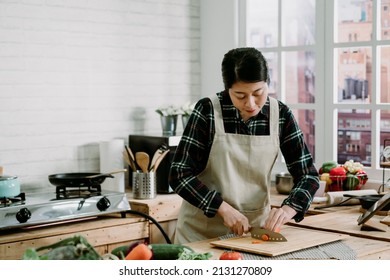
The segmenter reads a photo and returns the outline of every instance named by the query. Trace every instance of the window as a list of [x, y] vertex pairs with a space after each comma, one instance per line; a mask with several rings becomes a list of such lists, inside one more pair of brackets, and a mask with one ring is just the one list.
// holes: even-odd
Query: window
[[263, 52], [268, 61], [272, 76], [271, 94], [289, 105], [292, 109], [305, 136], [305, 139], [318, 167], [322, 161], [333, 160], [343, 163], [349, 159], [362, 162], [367, 168], [370, 178], [382, 180], [382, 171], [380, 167], [381, 155], [385, 139], [390, 139], [390, 111], [388, 107], [390, 103], [390, 49], [389, 26], [390, 12], [388, 8], [390, 0], [264, 0], [247, 0], [242, 2], [240, 7], [245, 13], [239, 22], [245, 26], [246, 33], [240, 39], [241, 44], [258, 48]]

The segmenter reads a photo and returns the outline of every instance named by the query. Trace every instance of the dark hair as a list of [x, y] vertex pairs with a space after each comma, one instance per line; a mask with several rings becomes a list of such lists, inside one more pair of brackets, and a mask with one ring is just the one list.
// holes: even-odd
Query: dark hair
[[222, 73], [223, 81], [225, 89], [229, 89], [234, 83], [239, 81], [246, 82], [261, 82], [261, 81], [269, 83], [270, 82], [267, 62], [261, 52], [257, 49], [248, 47], [238, 48], [231, 50], [225, 54], [222, 63]]

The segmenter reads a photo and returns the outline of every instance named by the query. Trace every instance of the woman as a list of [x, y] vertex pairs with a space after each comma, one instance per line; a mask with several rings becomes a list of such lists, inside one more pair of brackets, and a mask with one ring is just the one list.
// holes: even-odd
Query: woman
[[[293, 218], [298, 222], [302, 220], [319, 185], [318, 174], [299, 128], [290, 109], [284, 104], [268, 96], [269, 73], [267, 63], [261, 52], [253, 48], [237, 48], [226, 53], [222, 62], [222, 73], [225, 90], [210, 98], [204, 98], [198, 101], [184, 131], [172, 162], [170, 177], [170, 185], [184, 200], [180, 210], [175, 236], [175, 243], [187, 243], [216, 237], [231, 233], [242, 235], [254, 226], [261, 226], [271, 230], [275, 230]], [[270, 197], [271, 172], [280, 149], [283, 154], [288, 170], [294, 178], [294, 186], [289, 196], [284, 201], [280, 208], [270, 210]]]

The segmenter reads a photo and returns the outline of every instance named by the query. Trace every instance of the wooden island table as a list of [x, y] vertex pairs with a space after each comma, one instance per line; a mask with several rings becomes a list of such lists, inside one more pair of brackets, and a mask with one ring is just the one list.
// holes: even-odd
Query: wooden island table
[[[292, 222], [287, 225], [304, 228], [337, 233], [346, 234], [347, 238], [343, 240], [344, 244], [353, 250], [356, 255], [356, 259], [375, 259], [390, 260], [390, 232], [368, 231], [362, 231], [357, 224], [357, 219], [361, 214], [359, 205], [353, 205], [343, 206], [321, 209], [315, 209], [319, 204], [312, 204], [304, 220], [299, 223]], [[163, 194], [149, 200], [137, 200], [130, 197], [130, 202], [132, 209], [140, 211], [156, 218], [167, 232], [173, 241], [174, 229], [182, 200], [177, 194]], [[220, 254], [226, 250], [213, 246], [209, 243], [218, 239], [212, 239], [186, 244], [196, 251], [213, 253], [212, 259], [218, 259]], [[279, 194], [274, 187], [271, 191], [271, 202], [273, 207], [280, 207], [281, 203], [288, 196]], [[158, 231], [153, 224], [150, 224], [150, 240], [153, 242], [163, 243], [165, 242]], [[373, 219], [379, 219], [383, 217], [374, 216]]]
[[[354, 205], [340, 206], [321, 209], [314, 209], [321, 204], [312, 204], [304, 220], [298, 223], [292, 221], [286, 225], [303, 228], [328, 232], [338, 233], [347, 235], [347, 237], [341, 241], [356, 253], [356, 259], [363, 260], [390, 260], [390, 231], [388, 225], [385, 232], [371, 229], [363, 230], [358, 224], [357, 219], [362, 213], [361, 205]], [[213, 255], [212, 259], [218, 259], [220, 255], [226, 249], [213, 246], [209, 243], [218, 239], [212, 239], [186, 244], [196, 251], [203, 252], [211, 252]], [[271, 199], [272, 207], [280, 207], [281, 203], [287, 196], [276, 193], [276, 189], [272, 189], [271, 194]], [[375, 215], [371, 219], [378, 223], [382, 220], [389, 218], [389, 217]]]

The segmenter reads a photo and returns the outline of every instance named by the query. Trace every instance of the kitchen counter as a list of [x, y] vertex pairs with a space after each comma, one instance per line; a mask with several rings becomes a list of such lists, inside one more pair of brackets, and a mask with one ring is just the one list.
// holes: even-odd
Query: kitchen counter
[[[127, 195], [132, 210], [134, 210], [148, 215], [152, 217], [159, 223], [161, 227], [167, 235], [170, 240], [173, 240], [176, 226], [176, 223], [182, 201], [182, 198], [176, 194], [158, 194], [155, 198], [151, 199], [134, 199], [132, 193], [128, 193]], [[149, 243], [166, 243], [166, 239], [161, 232], [153, 222], [149, 222]]]
[[[356, 259], [364, 260], [390, 260], [390, 233], [388, 227], [386, 232], [371, 229], [363, 230], [358, 226], [357, 221], [358, 217], [362, 214], [361, 205], [352, 205], [333, 207], [322, 209], [314, 209], [318, 204], [312, 204], [304, 220], [299, 223], [291, 222], [287, 224], [290, 226], [295, 226], [303, 228], [339, 233], [348, 235], [349, 236], [341, 241], [356, 253]], [[210, 242], [218, 239], [212, 239], [186, 244], [198, 252], [211, 252], [213, 255], [212, 259], [218, 259], [220, 255], [225, 249], [212, 246]], [[271, 199], [272, 207], [279, 207], [287, 195], [277, 194], [276, 189], [272, 189], [271, 194]], [[388, 217], [376, 215], [370, 219], [377, 223], [389, 218]]]
[[[313, 209], [320, 204], [312, 204], [305, 219], [299, 223], [291, 222], [289, 225], [312, 229], [341, 233], [349, 235], [343, 242], [353, 250], [356, 254], [356, 259], [385, 259], [390, 260], [390, 236], [389, 231], [385, 232], [375, 231], [362, 231], [357, 224], [357, 219], [361, 214], [360, 205], [353, 205], [334, 207], [322, 209]], [[175, 222], [180, 209], [182, 199], [176, 194], [158, 195], [155, 199], [147, 200], [139, 200], [133, 199], [129, 194], [129, 199], [132, 209], [147, 213], [155, 218], [164, 225], [168, 222]], [[225, 249], [215, 248], [210, 245], [210, 240], [203, 241], [187, 244], [195, 250], [201, 252], [212, 252], [214, 259], [219, 257], [220, 253]], [[273, 188], [271, 192], [271, 201], [273, 207], [280, 207], [281, 203], [288, 196], [279, 194]], [[379, 216], [373, 216], [373, 220], [379, 221], [385, 217]], [[170, 237], [173, 237], [174, 227], [170, 227]], [[160, 238], [159, 242], [164, 243], [164, 241]]]
[[137, 240], [147, 240], [149, 236], [149, 226], [145, 219], [130, 214], [123, 218], [118, 214], [111, 214], [102, 216], [90, 218], [80, 219], [76, 223], [75, 221], [20, 229], [10, 230], [0, 232], [0, 260], [19, 260], [27, 248], [35, 248], [52, 244], [69, 237], [76, 235], [83, 235], [91, 245], [93, 245], [100, 254], [104, 254], [109, 252], [114, 248], [118, 246], [124, 245]]
[[[38, 247], [51, 244], [68, 237], [78, 234], [84, 235], [93, 246], [102, 254], [109, 252], [115, 247], [123, 245], [136, 240], [145, 240], [151, 243], [167, 243], [160, 231], [153, 223], [138, 215], [128, 214], [126, 218], [120, 218], [120, 214], [111, 214], [77, 222], [59, 224], [40, 227], [0, 232], [0, 259], [19, 259], [24, 251], [30, 247]], [[299, 223], [290, 222], [288, 226], [293, 226], [310, 229], [347, 234], [348, 238], [342, 241], [356, 253], [357, 259], [383, 259], [390, 260], [390, 236], [389, 229], [385, 232], [375, 231], [362, 231], [357, 224], [357, 219], [361, 214], [359, 205], [337, 207], [315, 210], [317, 204], [313, 204], [304, 220]], [[172, 240], [182, 200], [177, 194], [159, 194], [156, 198], [143, 200], [133, 198], [131, 193], [127, 194], [132, 210], [147, 214], [155, 219]], [[201, 252], [212, 252], [214, 260], [218, 258], [223, 249], [211, 247], [209, 239], [204, 241], [187, 244], [195, 250]], [[280, 207], [281, 203], [288, 196], [279, 194], [272, 188], [271, 195], [272, 207]], [[371, 219], [380, 221], [386, 217], [376, 215]]]
[[[342, 242], [353, 250], [356, 254], [356, 259], [361, 260], [390, 260], [390, 242], [369, 239], [350, 236], [345, 239]], [[192, 243], [186, 244], [197, 252], [202, 253], [210, 252], [212, 255], [211, 259], [219, 259], [219, 257], [225, 250], [225, 249], [212, 246], [210, 243], [211, 242], [219, 239], [211, 239]]]

